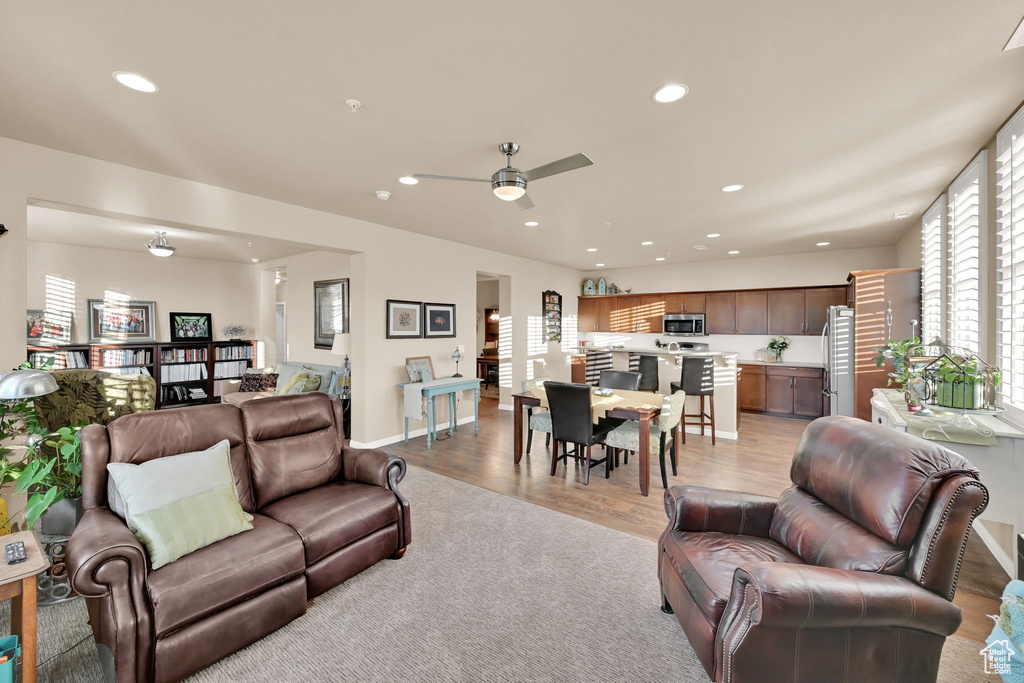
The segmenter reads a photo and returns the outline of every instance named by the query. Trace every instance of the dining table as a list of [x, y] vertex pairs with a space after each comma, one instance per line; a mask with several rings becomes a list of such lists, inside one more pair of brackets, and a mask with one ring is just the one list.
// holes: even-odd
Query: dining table
[[[661, 411], [663, 396], [657, 393], [625, 390], [611, 390], [609, 395], [601, 395], [591, 391], [592, 418], [595, 423], [603, 417], [633, 420], [639, 422], [639, 484], [641, 495], [649, 496], [650, 466], [650, 424], [652, 420], [656, 421]], [[523, 455], [523, 408], [536, 407], [548, 407], [547, 396], [542, 385], [527, 392], [513, 395], [514, 405], [514, 438], [513, 442], [514, 464], [519, 465]]]

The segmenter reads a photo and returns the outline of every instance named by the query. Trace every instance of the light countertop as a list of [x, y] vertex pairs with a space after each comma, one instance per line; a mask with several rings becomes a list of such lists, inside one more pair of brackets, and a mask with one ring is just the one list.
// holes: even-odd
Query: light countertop
[[[971, 414], [971, 419], [977, 423], [992, 430], [997, 437], [1006, 437], [1018, 439], [1024, 439], [1024, 432], [994, 415]], [[896, 410], [883, 389], [876, 388], [872, 390], [871, 405], [886, 413], [893, 425], [906, 428], [907, 424], [900, 412]], [[954, 411], [945, 411], [941, 409], [935, 409], [936, 414], [946, 418], [953, 415]]]
[[787, 361], [781, 362], [771, 362], [762, 360], [740, 359], [736, 362], [740, 365], [758, 365], [765, 366], [794, 367], [823, 369], [824, 366], [822, 362], [791, 362]]
[[613, 348], [600, 345], [592, 345], [590, 346], [578, 347], [578, 351], [583, 352], [590, 350], [606, 350], [616, 353], [634, 353], [653, 354], [669, 356], [734, 356], [739, 355], [734, 352], [727, 352], [711, 350], [709, 351], [701, 351], [685, 350], [672, 351], [662, 348], [640, 347], [632, 347], [628, 346], [617, 348]]

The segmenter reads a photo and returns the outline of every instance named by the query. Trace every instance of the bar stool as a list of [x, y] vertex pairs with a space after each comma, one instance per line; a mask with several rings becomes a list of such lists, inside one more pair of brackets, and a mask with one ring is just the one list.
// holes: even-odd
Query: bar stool
[[[705, 435], [705, 426], [711, 426], [712, 445], [716, 445], [716, 440], [714, 400], [714, 359], [710, 357], [683, 357], [680, 382], [671, 382], [671, 392], [683, 390], [687, 396], [699, 396], [700, 400], [699, 414], [684, 414], [682, 424], [682, 443], [686, 444], [686, 437], [685, 426], [701, 426], [701, 435]], [[705, 398], [709, 398], [710, 408], [710, 413], [705, 412]], [[699, 418], [698, 422], [686, 422], [687, 418]]]
[[641, 379], [638, 391], [648, 391], [657, 392], [659, 388], [659, 358], [655, 355], [643, 354], [639, 356], [639, 364], [638, 369], [641, 374]]

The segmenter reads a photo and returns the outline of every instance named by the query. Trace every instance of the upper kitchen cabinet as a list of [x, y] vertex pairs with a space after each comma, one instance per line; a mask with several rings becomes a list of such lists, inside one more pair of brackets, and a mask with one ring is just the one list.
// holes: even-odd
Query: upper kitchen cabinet
[[692, 313], [706, 313], [705, 293], [686, 293], [668, 294], [664, 295], [665, 314]]
[[802, 335], [805, 331], [805, 289], [782, 289], [767, 291], [767, 333], [773, 335]]
[[831, 306], [847, 306], [847, 286], [806, 289], [805, 294], [805, 334], [814, 335], [821, 334], [827, 320], [827, 309]]
[[736, 292], [707, 292], [705, 302], [706, 308], [705, 312], [706, 316], [705, 325], [708, 334], [736, 334]]
[[760, 335], [767, 334], [767, 321], [768, 297], [766, 291], [736, 291], [735, 334], [756, 334]]
[[588, 332], [607, 332], [618, 331], [612, 329], [612, 324], [616, 311], [616, 297], [579, 297], [578, 302], [578, 329], [579, 333]]
[[661, 333], [663, 329], [663, 317], [666, 312], [666, 302], [664, 296], [659, 295], [644, 295], [634, 298], [635, 324], [635, 331], [642, 333]]

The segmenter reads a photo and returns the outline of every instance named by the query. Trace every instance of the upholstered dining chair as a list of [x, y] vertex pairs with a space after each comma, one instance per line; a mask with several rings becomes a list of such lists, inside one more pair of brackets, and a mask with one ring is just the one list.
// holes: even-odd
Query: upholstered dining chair
[[[528, 425], [528, 431], [526, 449], [526, 453], [529, 454], [532, 445], [533, 431], [546, 432], [545, 446], [550, 447], [552, 425], [550, 412], [544, 408], [538, 407], [527, 407]], [[524, 380], [522, 383], [522, 393], [528, 393], [535, 388], [543, 386], [550, 379], [546, 377], [530, 380]]]
[[[670, 456], [673, 476], [677, 475], [676, 431], [680, 427], [686, 396], [684, 392], [679, 391], [672, 395], [664, 397], [662, 407], [657, 424], [649, 423], [650, 435], [650, 450], [652, 454], [658, 453], [663, 487], [667, 489], [666, 460], [665, 462], [666, 445], [671, 443]], [[618, 463], [619, 450], [626, 451], [626, 461], [628, 465], [628, 453], [639, 451], [639, 423], [635, 421], [629, 421], [606, 434], [604, 442], [606, 447], [612, 450], [609, 456], [614, 458], [613, 470]]]
[[[551, 476], [556, 475], [558, 462], [562, 460], [568, 461], [570, 455], [578, 462], [583, 463], [583, 483], [588, 486], [590, 469], [596, 465], [605, 463], [605, 477], [610, 478], [611, 460], [607, 450], [603, 459], [594, 461], [591, 453], [593, 445], [600, 444], [611, 427], [603, 424], [595, 425], [592, 418], [591, 386], [586, 384], [575, 384], [549, 381], [544, 385], [551, 416], [554, 445], [552, 453]], [[573, 444], [573, 454], [568, 453], [569, 443]], [[562, 455], [558, 455], [561, 444]]]
[[641, 377], [641, 373], [632, 371], [602, 370], [600, 374], [599, 387], [603, 388], [636, 391], [640, 385]]

